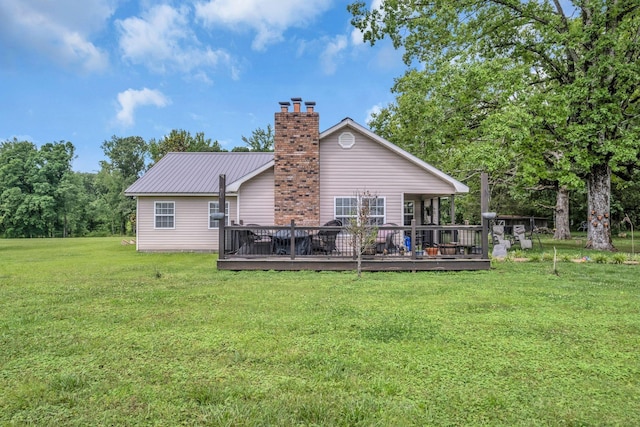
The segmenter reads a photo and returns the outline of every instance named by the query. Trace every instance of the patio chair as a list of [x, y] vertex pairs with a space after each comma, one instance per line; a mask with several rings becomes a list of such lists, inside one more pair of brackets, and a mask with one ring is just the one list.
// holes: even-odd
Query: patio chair
[[513, 232], [516, 240], [520, 245], [522, 249], [532, 249], [532, 240], [526, 237], [526, 230], [525, 226], [520, 224], [516, 224], [513, 228]]
[[251, 254], [253, 250], [253, 243], [259, 238], [253, 231], [249, 230], [236, 230], [233, 237], [234, 240], [234, 244], [237, 248], [235, 252], [237, 254], [243, 254], [241, 255]]
[[[393, 253], [400, 250], [400, 245], [402, 247], [404, 240], [399, 230], [379, 230], [376, 239], [376, 253], [384, 253], [386, 254]], [[392, 223], [382, 224], [382, 227], [389, 226], [397, 226], [397, 224]]]
[[[329, 255], [335, 251], [336, 253], [340, 254], [340, 252], [336, 246], [336, 241], [337, 235], [343, 230], [337, 229], [332, 230], [321, 230], [312, 237], [312, 253], [317, 254], [321, 253]], [[339, 220], [333, 220], [324, 224], [324, 227], [342, 227], [342, 222]]]
[[505, 236], [505, 226], [503, 221], [500, 221], [503, 223], [493, 224], [492, 229], [493, 241], [494, 245], [504, 245], [505, 249], [509, 249], [511, 246], [511, 240]]

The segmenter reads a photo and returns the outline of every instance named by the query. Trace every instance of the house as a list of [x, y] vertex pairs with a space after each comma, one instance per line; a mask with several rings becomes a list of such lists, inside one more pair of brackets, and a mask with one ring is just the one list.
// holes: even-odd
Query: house
[[301, 98], [292, 98], [293, 110], [290, 102], [280, 102], [280, 111], [275, 113], [275, 141], [273, 153], [169, 153], [126, 190], [125, 194], [137, 198], [137, 249], [141, 251], [217, 251], [219, 223], [210, 216], [223, 208], [218, 204], [220, 174], [226, 175], [225, 224], [289, 225], [293, 219], [299, 225], [318, 226], [335, 219], [344, 220], [350, 216], [350, 209], [358, 193], [368, 192], [375, 198], [375, 207], [371, 215], [377, 224], [409, 225], [413, 219], [418, 224], [439, 224], [441, 198], [450, 198], [450, 209], [453, 214], [455, 194], [468, 193], [468, 187], [348, 118], [321, 132], [314, 102], [306, 102], [303, 112]]

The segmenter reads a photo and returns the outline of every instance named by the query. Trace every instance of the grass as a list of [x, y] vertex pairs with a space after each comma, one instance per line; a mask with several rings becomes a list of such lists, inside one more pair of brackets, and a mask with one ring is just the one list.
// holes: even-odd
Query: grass
[[555, 276], [550, 262], [498, 263], [488, 272], [367, 273], [358, 281], [354, 273], [316, 272], [216, 272], [214, 254], [142, 254], [110, 237], [56, 240], [0, 240], [0, 425], [339, 425], [546, 425], [640, 425], [640, 289], [637, 265], [602, 263], [561, 263]]

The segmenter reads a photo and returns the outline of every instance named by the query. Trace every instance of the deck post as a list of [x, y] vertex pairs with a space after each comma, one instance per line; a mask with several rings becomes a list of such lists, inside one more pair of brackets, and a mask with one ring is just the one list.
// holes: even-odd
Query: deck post
[[290, 251], [291, 259], [294, 260], [295, 258], [295, 220], [291, 219], [290, 232]]
[[411, 251], [411, 257], [412, 259], [416, 259], [416, 247], [417, 249], [416, 240], [417, 233], [416, 230], [416, 223], [415, 218], [411, 220], [411, 248], [407, 248]]
[[[485, 172], [481, 172], [481, 213], [488, 212], [489, 208], [489, 193], [488, 174]], [[482, 230], [481, 234], [482, 242], [482, 256], [484, 259], [488, 259], [489, 253], [489, 245], [488, 241], [489, 227], [489, 219], [485, 218], [484, 215], [481, 215]]]
[[456, 223], [455, 220], [455, 196], [456, 195], [452, 194], [450, 196], [450, 211], [451, 225], [453, 225]]
[[218, 250], [218, 259], [225, 259], [226, 235], [225, 226], [226, 220], [225, 216], [226, 196], [226, 175], [222, 173], [219, 177], [219, 199], [218, 201], [219, 207], [218, 211], [223, 213], [222, 219], [218, 221], [219, 226], [218, 231], [219, 235]]

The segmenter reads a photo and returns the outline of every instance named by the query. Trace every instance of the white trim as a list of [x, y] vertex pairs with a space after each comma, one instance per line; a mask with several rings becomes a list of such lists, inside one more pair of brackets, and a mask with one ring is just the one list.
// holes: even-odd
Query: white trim
[[[212, 227], [211, 224], [211, 203], [218, 203], [218, 212], [219, 210], [219, 199], [215, 200], [210, 200], [207, 205], [208, 211], [207, 215], [208, 219], [208, 229], [212, 230], [216, 230], [220, 228], [218, 227]], [[225, 226], [228, 226], [230, 223], [229, 215], [230, 207], [230, 202], [225, 200]]]
[[[404, 194], [402, 197], [402, 224], [403, 226], [407, 226], [407, 224], [405, 224], [406, 220], [405, 205], [407, 203], [412, 203], [413, 205], [413, 212], [412, 219], [416, 220], [416, 225], [418, 222], [418, 218], [416, 218], [418, 209], [418, 204], [416, 200], [414, 199], [409, 199], [411, 200], [404, 199]], [[420, 225], [422, 224], [417, 224]]]
[[349, 127], [363, 134], [369, 138], [425, 170], [453, 186], [457, 193], [469, 193], [469, 187], [443, 172], [404, 150], [381, 137], [349, 118], [345, 118], [339, 123], [324, 131], [320, 135], [320, 140], [346, 127]]
[[[140, 199], [136, 197], [136, 251], [140, 250], [139, 249], [139, 241], [140, 243], [139, 235], [140, 223], [139, 225], [140, 217], [139, 215], [140, 211]], [[155, 204], [154, 206], [154, 216], [155, 214]], [[154, 227], [155, 225], [155, 216], [154, 218]]]
[[[186, 193], [136, 193], [135, 195], [129, 194], [125, 195], [136, 198], [141, 197], [193, 197], [191, 196], [198, 197], [219, 197], [219, 193], [190, 193], [184, 192]], [[234, 197], [238, 194], [227, 191], [226, 196], [229, 197]]]
[[[384, 212], [382, 216], [378, 215], [371, 216], [371, 218], [382, 218], [382, 224], [386, 224], [387, 220], [387, 209], [386, 196], [372, 196], [366, 198], [370, 199], [383, 200], [383, 206]], [[352, 196], [334, 196], [333, 211], [332, 216], [333, 214], [333, 219], [338, 219], [336, 215], [336, 203], [337, 199], [356, 199], [356, 202], [358, 202], [358, 196], [350, 195]], [[355, 216], [348, 216], [349, 217], [357, 217], [357, 211]], [[347, 216], [342, 216], [339, 218], [346, 218]], [[360, 208], [356, 205], [356, 209]]]
[[[154, 200], [154, 210], [153, 208], [154, 215], [154, 221], [153, 219], [154, 226], [154, 230], [174, 230], [176, 227], [176, 202], [167, 200], [166, 201], [160, 200]], [[159, 203], [173, 204], [173, 214], [171, 215], [165, 214], [167, 215], [158, 215], [156, 210]], [[158, 216], [168, 217], [171, 216], [173, 217], [173, 227], [157, 227], [157, 221]]]

